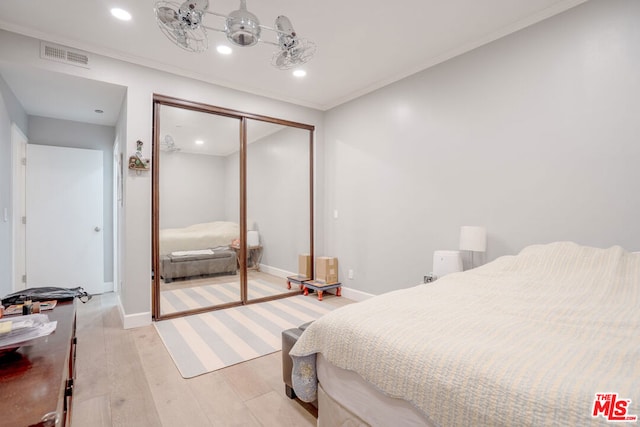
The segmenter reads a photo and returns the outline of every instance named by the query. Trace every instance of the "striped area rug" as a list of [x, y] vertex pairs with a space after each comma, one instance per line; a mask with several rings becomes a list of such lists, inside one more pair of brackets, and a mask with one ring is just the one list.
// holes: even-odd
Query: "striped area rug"
[[[228, 283], [204, 285], [166, 291], [161, 291], [161, 314], [166, 314], [213, 306], [231, 302], [235, 302], [240, 301], [240, 286], [239, 282], [232, 282]], [[286, 288], [284, 278], [281, 286], [259, 279], [253, 279], [248, 281], [248, 296], [249, 300], [282, 294], [291, 291]]]
[[281, 332], [318, 318], [331, 311], [334, 307], [311, 296], [300, 295], [278, 300], [226, 309], [202, 314], [157, 322], [154, 325], [184, 379], [193, 377], [281, 350]]

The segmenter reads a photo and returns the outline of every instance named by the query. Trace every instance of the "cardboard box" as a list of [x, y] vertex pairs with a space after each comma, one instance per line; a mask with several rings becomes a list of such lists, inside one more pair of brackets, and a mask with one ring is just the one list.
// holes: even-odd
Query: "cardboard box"
[[308, 278], [312, 278], [311, 272], [312, 266], [312, 260], [310, 254], [299, 254], [299, 261], [298, 272], [299, 276], [302, 276]]
[[317, 257], [315, 265], [315, 280], [326, 283], [334, 283], [338, 282], [338, 262], [337, 258], [333, 257]]

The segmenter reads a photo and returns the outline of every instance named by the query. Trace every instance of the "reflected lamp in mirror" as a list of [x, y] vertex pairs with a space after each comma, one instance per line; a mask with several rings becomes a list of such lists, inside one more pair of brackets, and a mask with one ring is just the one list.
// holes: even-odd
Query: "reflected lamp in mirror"
[[439, 250], [434, 252], [433, 259], [433, 278], [438, 279], [443, 277], [448, 274], [463, 271], [462, 259], [460, 251], [454, 250]]
[[259, 235], [258, 231], [252, 230], [251, 230], [247, 232], [247, 246], [250, 247], [254, 247], [259, 246], [260, 242], [259, 239]]
[[473, 252], [485, 252], [487, 243], [486, 228], [479, 226], [462, 226], [460, 232], [460, 243], [459, 250], [468, 251], [471, 253], [471, 268], [475, 267], [473, 256]]

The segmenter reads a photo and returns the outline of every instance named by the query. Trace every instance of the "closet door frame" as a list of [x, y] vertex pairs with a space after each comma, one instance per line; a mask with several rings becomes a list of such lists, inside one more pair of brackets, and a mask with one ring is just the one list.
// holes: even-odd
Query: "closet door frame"
[[[314, 260], [314, 158], [313, 160], [315, 126], [211, 105], [158, 94], [153, 94], [152, 163], [152, 262], [153, 277], [152, 290], [152, 320], [163, 320], [248, 304], [289, 297], [298, 293], [296, 290], [278, 295], [257, 299], [248, 300], [247, 255], [247, 123], [249, 119], [302, 129], [309, 130], [309, 253]], [[160, 260], [159, 252], [160, 214], [160, 194], [159, 190], [160, 174], [160, 164], [159, 160], [160, 146], [160, 109], [162, 105], [224, 116], [240, 120], [239, 134], [240, 182], [240, 243], [239, 262], [241, 301], [204, 308], [162, 315], [160, 309], [160, 276], [159, 272]]]

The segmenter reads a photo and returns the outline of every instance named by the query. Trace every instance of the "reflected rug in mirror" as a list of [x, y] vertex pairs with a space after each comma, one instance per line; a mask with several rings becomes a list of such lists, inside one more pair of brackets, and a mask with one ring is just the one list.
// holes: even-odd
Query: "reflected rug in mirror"
[[262, 303], [253, 304], [174, 319], [155, 322], [154, 325], [183, 378], [190, 378], [281, 350], [281, 332], [318, 318], [334, 309], [332, 305], [318, 301], [315, 297], [301, 295]]
[[[178, 289], [161, 291], [161, 299], [160, 306], [162, 315], [195, 309], [209, 307], [227, 303], [240, 301], [240, 282], [230, 282], [228, 283], [206, 284]], [[248, 281], [248, 300], [278, 295], [291, 291], [286, 288], [285, 280], [280, 286], [261, 279], [253, 279]]]

